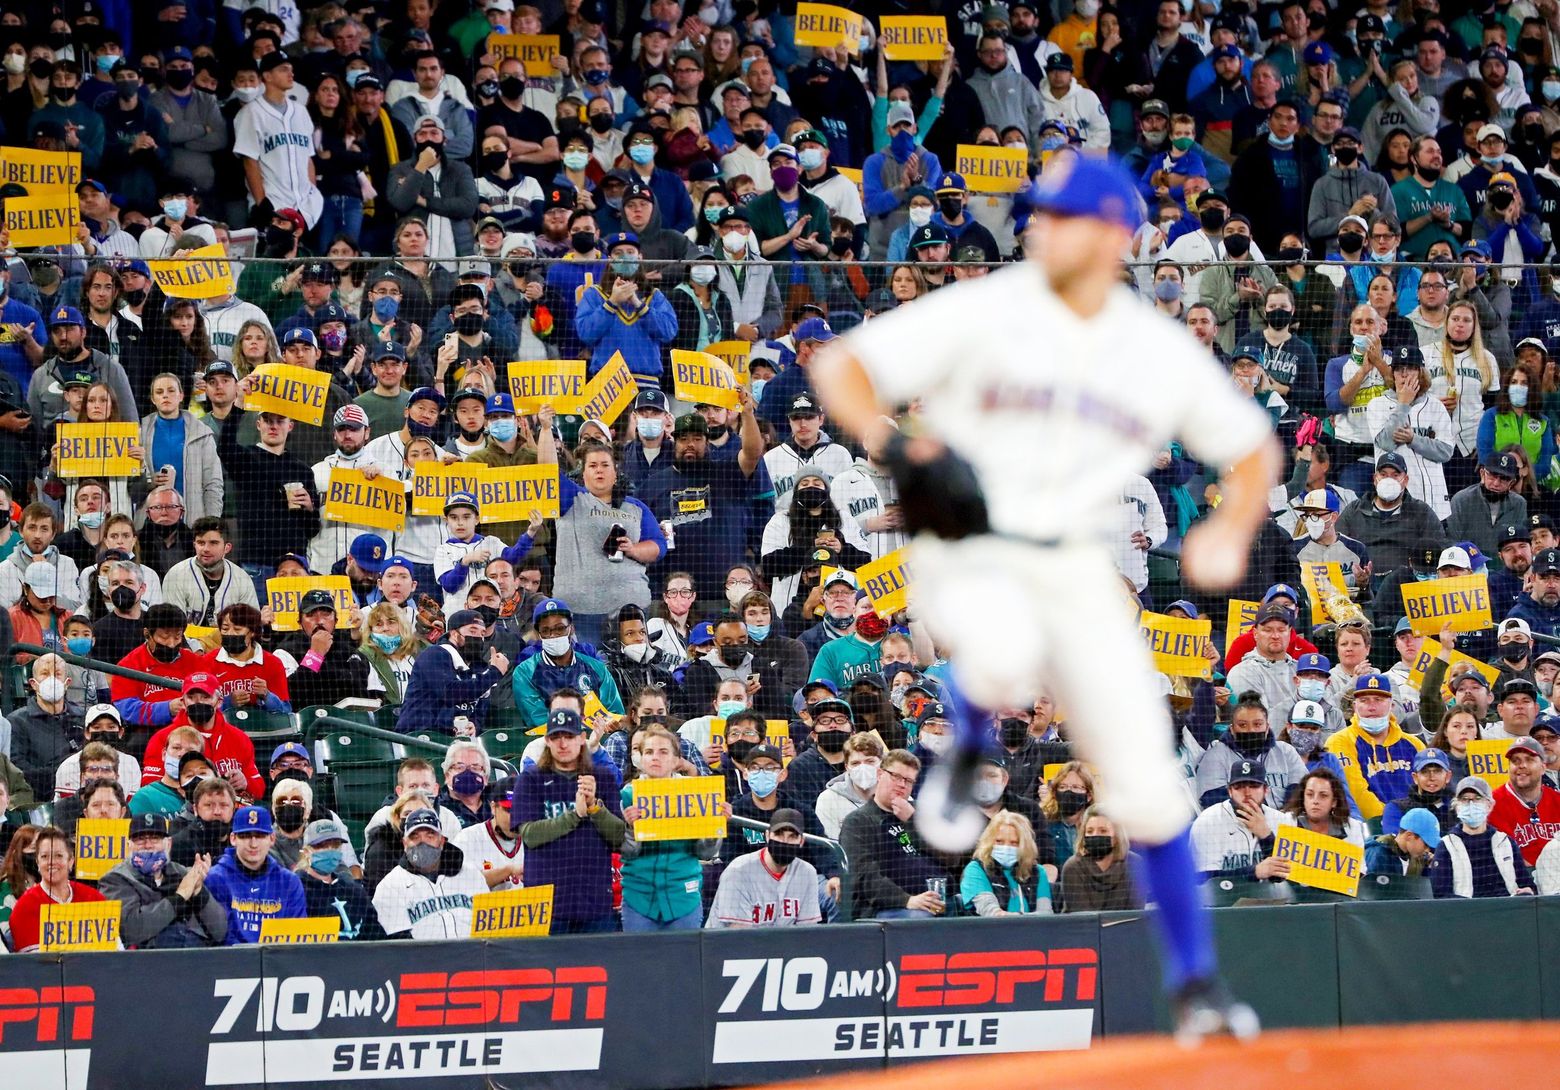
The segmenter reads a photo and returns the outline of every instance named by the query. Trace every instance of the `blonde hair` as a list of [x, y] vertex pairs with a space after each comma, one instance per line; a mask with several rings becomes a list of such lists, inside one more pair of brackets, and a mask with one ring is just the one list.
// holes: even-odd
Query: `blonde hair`
[[301, 798], [304, 804], [306, 813], [312, 812], [314, 804], [313, 790], [308, 781], [288, 777], [277, 782], [273, 789], [271, 799], [273, 808], [284, 798]]
[[233, 344], [232, 362], [239, 378], [247, 377], [253, 365], [242, 356], [242, 348], [245, 336], [251, 328], [257, 328], [265, 334], [265, 359], [261, 362], [274, 362], [281, 358], [280, 349], [273, 331], [266, 323], [255, 319], [251, 319], [244, 322], [239, 328]]
[[360, 623], [360, 645], [364, 647], [374, 647], [371, 637], [373, 627], [381, 618], [388, 617], [394, 621], [402, 642], [399, 648], [392, 654], [385, 654], [386, 658], [403, 656], [419, 649], [417, 636], [403, 609], [390, 602], [382, 600], [363, 613]]
[[672, 111], [671, 122], [674, 131], [685, 129], [691, 129], [702, 134], [702, 123], [697, 108], [690, 106], [683, 106]]
[[1012, 828], [1018, 837], [1018, 859], [1013, 869], [1015, 874], [1021, 881], [1027, 880], [1034, 871], [1038, 855], [1038, 849], [1031, 824], [1025, 816], [1005, 809], [994, 814], [979, 839], [973, 855], [983, 868], [990, 868], [997, 836], [1003, 829]]
[[883, 741], [875, 732], [867, 731], [851, 735], [845, 742], [844, 751], [848, 755], [852, 753], [857, 753], [877, 758], [880, 762], [886, 755], [887, 750]]
[[391, 806], [389, 814], [390, 823], [398, 832], [402, 830], [405, 815], [412, 810], [421, 809], [429, 809], [437, 812], [435, 800], [419, 791], [408, 791], [400, 795]]
[[1088, 857], [1084, 847], [1086, 836], [1084, 832], [1090, 819], [1097, 818], [1106, 821], [1110, 824], [1114, 843], [1113, 849], [1109, 857], [1118, 862], [1123, 861], [1128, 853], [1129, 847], [1127, 836], [1118, 823], [1096, 805], [1091, 805], [1082, 812], [1078, 828], [1080, 833], [1075, 840], [1074, 856]]
[[[1448, 325], [1452, 310], [1466, 308], [1473, 317], [1473, 330], [1468, 350], [1470, 357], [1478, 368], [1481, 378], [1481, 391], [1488, 391], [1496, 375], [1495, 361], [1484, 345], [1477, 308], [1472, 302], [1465, 299], [1451, 303], [1447, 310]], [[1457, 351], [1444, 328], [1440, 348], [1443, 370], [1452, 389], [1456, 388], [1456, 372], [1455, 359]]]
[[1086, 765], [1074, 759], [1065, 763], [1047, 783], [1048, 790], [1047, 795], [1041, 806], [1044, 816], [1051, 820], [1061, 820], [1056, 798], [1057, 784], [1075, 772], [1083, 781], [1087, 792], [1092, 800], [1095, 793], [1095, 782], [1092, 774]]

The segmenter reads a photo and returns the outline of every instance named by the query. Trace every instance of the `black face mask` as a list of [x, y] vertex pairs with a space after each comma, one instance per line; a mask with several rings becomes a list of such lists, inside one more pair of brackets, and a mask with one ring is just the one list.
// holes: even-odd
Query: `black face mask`
[[1248, 236], [1237, 234], [1225, 236], [1224, 243], [1226, 253], [1230, 256], [1236, 258], [1243, 258], [1249, 253], [1251, 241]]
[[291, 229], [279, 227], [273, 225], [266, 228], [264, 235], [264, 243], [267, 254], [276, 255], [290, 253], [295, 243], [295, 236]]
[[433, 150], [437, 157], [443, 158], [444, 153], [444, 147], [442, 143], [430, 141], [416, 141], [414, 145], [419, 155], [426, 150]]
[[452, 322], [455, 331], [464, 336], [474, 336], [482, 331], [486, 319], [479, 313], [465, 313], [455, 317]]
[[63, 49], [71, 44], [72, 37], [70, 33], [66, 32], [51, 32], [47, 36], [46, 40], [52, 49], [57, 50]]
[[598, 113], [589, 118], [590, 127], [597, 133], [604, 134], [612, 128], [613, 122], [613, 118], [611, 114], [605, 113]]
[[54, 100], [61, 104], [68, 104], [76, 99], [77, 89], [73, 87], [69, 88], [53, 87], [51, 90], [51, 94]]
[[1500, 645], [1500, 651], [1503, 659], [1509, 662], [1517, 662], [1526, 658], [1529, 652], [1528, 643], [1518, 641], [1513, 643]]
[[770, 839], [765, 844], [771, 859], [779, 866], [785, 867], [799, 857], [802, 849], [802, 845], [780, 842]]
[[29, 66], [29, 73], [35, 78], [41, 80], [46, 79], [52, 74], [53, 66], [51, 62], [40, 58], [31, 62]]
[[1110, 855], [1114, 847], [1114, 840], [1112, 836], [1106, 835], [1092, 835], [1083, 837], [1083, 845], [1086, 853], [1092, 858], [1102, 858]]
[[498, 81], [489, 79], [479, 82], [473, 86], [474, 92], [479, 96], [490, 99], [499, 96], [500, 86]]
[[1363, 250], [1365, 242], [1364, 236], [1357, 232], [1342, 232], [1337, 237], [1340, 252], [1346, 254], [1357, 254]]
[[1024, 742], [1028, 733], [1028, 725], [1024, 720], [1017, 718], [1009, 718], [1001, 721], [999, 728], [1000, 738], [1003, 745], [1013, 749]]
[[304, 805], [300, 802], [284, 802], [277, 804], [274, 808], [276, 823], [280, 828], [288, 832], [293, 832], [303, 827], [306, 822], [307, 814]]
[[1199, 211], [1198, 216], [1199, 222], [1206, 231], [1217, 231], [1223, 227], [1227, 218], [1227, 212], [1221, 207], [1209, 207]]
[[1419, 166], [1415, 165], [1415, 171], [1421, 179], [1427, 182], [1434, 182], [1439, 178], [1442, 172], [1441, 168]]
[[952, 221], [961, 217], [964, 207], [964, 201], [960, 198], [942, 198], [938, 200], [939, 209], [946, 220]]
[[851, 236], [834, 236], [831, 241], [831, 251], [837, 256], [844, 256], [851, 248], [854, 241]]
[[1265, 323], [1271, 328], [1277, 330], [1286, 329], [1293, 321], [1293, 312], [1286, 309], [1278, 309], [1265, 312]]
[[1338, 164], [1345, 167], [1353, 165], [1358, 159], [1359, 151], [1356, 147], [1349, 146], [1334, 148], [1334, 155]]
[[735, 762], [739, 764], [745, 763], [751, 751], [758, 743], [746, 740], [741, 740], [728, 743], [726, 748]]
[[[231, 833], [231, 822], [215, 822], [197, 819], [196, 826], [198, 846], [204, 848], [206, 853], [212, 854], [214, 849], [218, 849], [226, 844]], [[197, 781], [193, 781], [184, 789], [187, 797], [193, 793], [194, 785]]]
[[1503, 212], [1510, 208], [1514, 202], [1515, 194], [1503, 190], [1494, 192], [1489, 195], [1489, 203], [1495, 210]]
[[481, 617], [485, 626], [491, 626], [495, 624], [499, 617], [499, 612], [496, 608], [484, 605], [476, 607], [474, 611]]
[[1304, 249], [1299, 247], [1286, 247], [1280, 249], [1277, 254], [1278, 261], [1291, 264], [1303, 261], [1305, 253]]
[[1269, 745], [1270, 735], [1268, 731], [1256, 732], [1236, 732], [1232, 730], [1226, 734], [1226, 740], [1236, 751], [1249, 756], [1259, 755], [1265, 752]]
[[498, 92], [505, 98], [513, 100], [521, 98], [525, 89], [525, 82], [518, 77], [510, 76], [500, 80], [497, 85]]
[[835, 754], [842, 752], [848, 739], [851, 735], [849, 730], [827, 730], [816, 733], [815, 742], [821, 752]]
[[483, 171], [487, 173], [495, 173], [502, 169], [508, 162], [508, 153], [503, 150], [482, 153], [481, 162]]
[[35, 852], [23, 852], [21, 856], [22, 867], [26, 875], [36, 882], [42, 879]]
[[798, 507], [805, 510], [822, 509], [828, 504], [828, 493], [820, 488], [810, 487], [797, 490], [796, 497]]
[[116, 749], [121, 749], [125, 743], [122, 734], [115, 732], [100, 732], [87, 737], [87, 742], [98, 742]]
[[1064, 817], [1070, 817], [1080, 812], [1089, 805], [1089, 796], [1083, 792], [1060, 790], [1055, 793], [1058, 812]]
[[748, 652], [748, 647], [744, 644], [723, 645], [719, 650], [720, 659], [726, 666], [734, 668], [740, 666]]
[[119, 81], [115, 83], [119, 99], [127, 102], [135, 100], [138, 94], [140, 84], [139, 81]]
[[122, 293], [123, 300], [132, 307], [141, 305], [145, 300], [148, 294], [147, 289], [134, 289], [136, 290], [126, 291]]
[[249, 637], [239, 634], [224, 634], [221, 638], [222, 649], [231, 656], [236, 656], [245, 652], [249, 645]]
[[172, 663], [177, 662], [181, 651], [180, 647], [168, 647], [155, 643], [148, 644], [150, 653], [154, 660], [164, 663]]
[[469, 663], [484, 663], [489, 641], [486, 637], [464, 636], [462, 645], [459, 649], [463, 658]]
[[575, 231], [570, 235], [571, 246], [578, 253], [589, 253], [595, 250], [597, 237], [594, 233], [586, 231]]
[[185, 705], [185, 716], [191, 724], [197, 727], [207, 725], [215, 718], [215, 706], [208, 704], [193, 703]]
[[110, 602], [114, 608], [122, 612], [127, 612], [134, 607], [138, 599], [136, 591], [132, 587], [121, 586], [113, 589], [109, 595]]
[[169, 69], [164, 76], [164, 81], [169, 89], [178, 92], [186, 90], [193, 84], [194, 74], [193, 70], [181, 69]]
[[741, 141], [752, 150], [756, 150], [765, 144], [768, 135], [766, 131], [744, 129], [740, 134]]

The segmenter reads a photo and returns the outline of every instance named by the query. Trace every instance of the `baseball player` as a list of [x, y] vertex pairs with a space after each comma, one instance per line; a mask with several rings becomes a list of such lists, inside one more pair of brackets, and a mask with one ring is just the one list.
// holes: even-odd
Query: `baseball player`
[[[882, 455], [897, 484], [912, 549], [914, 608], [952, 660], [957, 746], [928, 776], [916, 804], [918, 828], [934, 846], [968, 848], [986, 823], [972, 799], [978, 756], [990, 733], [991, 709], [1025, 703], [1044, 681], [1070, 712], [1069, 727], [1080, 757], [1100, 769], [1100, 803], [1129, 833], [1142, 852], [1183, 1040], [1225, 1031], [1247, 1036], [1257, 1030], [1255, 1014], [1227, 996], [1217, 979], [1214, 954], [1187, 834], [1189, 821], [1162, 687], [1121, 586], [1108, 539], [1121, 494], [1175, 436], [1200, 462], [1223, 468], [1221, 505], [1185, 537], [1181, 569], [1205, 588], [1227, 588], [1240, 578], [1281, 460], [1267, 422], [1184, 330], [1139, 303], [1120, 283], [1119, 260], [1140, 218], [1132, 180], [1114, 163], [1077, 156], [1050, 166], [1033, 187], [1034, 214], [1024, 234], [1030, 259], [990, 276], [958, 283], [859, 327], [821, 358], [811, 376], [834, 422]], [[922, 435], [905, 436], [880, 419], [896, 405], [923, 399]]]
[[323, 209], [323, 197], [316, 184], [313, 156], [315, 152], [314, 123], [305, 106], [288, 95], [294, 82], [292, 62], [278, 50], [265, 55], [258, 61], [265, 90], [260, 96], [240, 109], [234, 119], [233, 151], [241, 159], [252, 208], [269, 203], [268, 212], [292, 207], [300, 212], [311, 230], [318, 221]]

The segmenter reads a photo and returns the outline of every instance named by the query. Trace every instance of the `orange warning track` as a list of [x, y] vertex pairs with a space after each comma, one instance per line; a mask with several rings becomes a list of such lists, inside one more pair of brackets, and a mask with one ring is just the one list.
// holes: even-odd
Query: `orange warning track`
[[1139, 1090], [1251, 1086], [1255, 1079], [1270, 1090], [1287, 1088], [1367, 1087], [1371, 1090], [1425, 1090], [1428, 1071], [1412, 1057], [1425, 1055], [1426, 1042], [1435, 1042], [1431, 1084], [1450, 1087], [1463, 1080], [1482, 1086], [1514, 1056], [1539, 1057], [1560, 1055], [1560, 1022], [1470, 1022], [1356, 1027], [1340, 1030], [1283, 1030], [1266, 1033], [1249, 1045], [1221, 1039], [1196, 1049], [1179, 1049], [1169, 1037], [1126, 1037], [1083, 1052], [1023, 1054], [939, 1061], [798, 1083], [772, 1084], [766, 1090], [823, 1090], [947, 1090], [960, 1087], [1000, 1090]]

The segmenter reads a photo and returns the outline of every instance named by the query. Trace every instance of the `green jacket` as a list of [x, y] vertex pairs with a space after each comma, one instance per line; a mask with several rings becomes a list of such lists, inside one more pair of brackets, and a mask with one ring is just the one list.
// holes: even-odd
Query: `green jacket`
[[[780, 199], [773, 189], [746, 205], [751, 228], [761, 242], [785, 235], [789, 230]], [[830, 211], [821, 199], [802, 189], [798, 199], [798, 216], [811, 215], [804, 234], [816, 234], [820, 240], [827, 242], [831, 238]], [[786, 260], [781, 254], [775, 254], [770, 260]], [[812, 255], [800, 254], [802, 260], [813, 260]]]
[[[642, 915], [663, 923], [686, 915], [702, 905], [702, 861], [713, 860], [719, 853], [721, 842], [717, 839], [641, 842], [636, 840], [630, 825], [621, 845], [621, 880], [623, 903]], [[632, 784], [625, 784], [621, 793], [621, 805], [626, 808], [633, 805]]]

